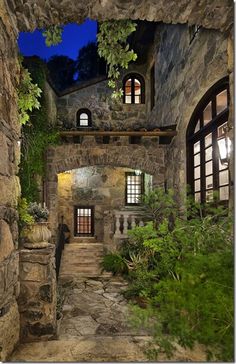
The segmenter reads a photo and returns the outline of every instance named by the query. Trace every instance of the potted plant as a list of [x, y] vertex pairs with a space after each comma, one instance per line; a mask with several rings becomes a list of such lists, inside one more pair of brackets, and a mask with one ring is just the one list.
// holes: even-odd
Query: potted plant
[[48, 221], [49, 212], [45, 205], [43, 206], [35, 202], [31, 203], [28, 205], [26, 200], [22, 198], [23, 202], [23, 210], [22, 207], [22, 202], [20, 206], [19, 211], [20, 219], [22, 216], [22, 209], [23, 211], [23, 217], [27, 216], [27, 219], [24, 218], [23, 223], [24, 224], [21, 235], [24, 239], [24, 247], [31, 248], [42, 248], [47, 246], [49, 241], [51, 237], [51, 232], [48, 227]]

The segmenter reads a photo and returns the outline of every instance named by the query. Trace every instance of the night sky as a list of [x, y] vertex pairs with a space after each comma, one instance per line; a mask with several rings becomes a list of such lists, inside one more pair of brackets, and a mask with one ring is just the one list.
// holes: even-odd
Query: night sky
[[88, 19], [84, 23], [80, 25], [76, 24], [69, 24], [64, 26], [64, 30], [62, 36], [62, 43], [56, 46], [47, 47], [45, 44], [45, 39], [42, 35], [41, 31], [37, 30], [31, 33], [20, 33], [18, 40], [18, 43], [21, 54], [25, 56], [32, 56], [37, 55], [43, 59], [48, 60], [51, 56], [56, 55], [66, 55], [73, 59], [76, 59], [78, 54], [78, 50], [84, 46], [88, 44], [88, 42], [96, 40], [97, 28], [97, 22]]

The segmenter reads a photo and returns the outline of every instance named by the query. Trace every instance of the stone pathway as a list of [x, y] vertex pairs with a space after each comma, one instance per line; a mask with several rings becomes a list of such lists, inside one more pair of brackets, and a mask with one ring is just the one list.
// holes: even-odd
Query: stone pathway
[[145, 335], [145, 332], [136, 332], [129, 326], [129, 309], [126, 300], [121, 292], [127, 287], [127, 283], [123, 280], [115, 278], [106, 279], [102, 278], [100, 279], [81, 279], [74, 282], [67, 288], [65, 294], [66, 296], [63, 307], [63, 316], [60, 329], [59, 340], [75, 339], [79, 336], [90, 335], [122, 336], [133, 335]]
[[[151, 338], [146, 331], [136, 331], [129, 326], [129, 308], [127, 302], [123, 297], [122, 292], [126, 287], [127, 283], [121, 279], [111, 278], [101, 278], [93, 279], [79, 278], [71, 282], [64, 283], [62, 287], [65, 297], [64, 303], [62, 309], [62, 317], [58, 337], [56, 340], [51, 341], [22, 344], [17, 348], [10, 359], [11, 362], [148, 362], [145, 351]], [[186, 350], [177, 345], [177, 350], [174, 356], [171, 360], [162, 355], [159, 358], [159, 362], [183, 362], [187, 361], [198, 362], [205, 362], [206, 360], [204, 353], [201, 347], [196, 347], [194, 351]]]
[[121, 292], [126, 288], [127, 284], [124, 280], [111, 277], [109, 278], [99, 278], [95, 279], [79, 278], [74, 281], [64, 283], [61, 289], [65, 297], [62, 312], [62, 317], [58, 336], [57, 340], [52, 341], [21, 344], [11, 357], [11, 362], [16, 361], [26, 362], [30, 361], [51, 362], [59, 361], [72, 362], [139, 362], [148, 361], [144, 353], [144, 348], [150, 339], [145, 332], [140, 331], [138, 332], [131, 328], [128, 322], [129, 312], [127, 302]]

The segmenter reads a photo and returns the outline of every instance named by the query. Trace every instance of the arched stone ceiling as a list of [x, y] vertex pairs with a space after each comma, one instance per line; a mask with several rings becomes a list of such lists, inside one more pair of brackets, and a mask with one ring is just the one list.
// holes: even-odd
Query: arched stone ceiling
[[233, 21], [233, 0], [4, 0], [8, 6], [12, 16], [16, 21], [19, 31], [31, 31], [37, 28], [42, 28], [51, 24], [65, 24], [71, 22], [83, 22], [87, 17], [101, 21], [107, 19], [122, 19], [127, 18], [154, 21], [161, 21], [165, 23], [185, 23], [201, 25], [207, 28], [218, 29], [225, 31], [232, 27]]

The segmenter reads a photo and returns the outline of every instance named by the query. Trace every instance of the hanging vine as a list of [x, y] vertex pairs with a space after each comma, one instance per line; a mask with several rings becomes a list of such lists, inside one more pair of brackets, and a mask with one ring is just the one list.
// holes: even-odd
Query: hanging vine
[[[40, 102], [41, 104], [40, 109], [37, 109], [30, 113], [29, 118], [29, 122], [22, 126], [22, 138], [21, 155], [20, 170], [19, 174], [20, 178], [22, 193], [22, 197], [26, 198], [29, 201], [36, 201], [40, 202], [39, 190], [45, 171], [45, 162], [44, 153], [49, 145], [57, 144], [59, 139], [58, 132], [56, 128], [48, 124], [47, 111], [47, 105], [44, 93], [42, 90], [42, 93]], [[44, 90], [44, 86], [46, 79], [46, 67], [43, 61], [39, 59], [35, 59], [31, 61], [28, 61], [27, 66], [30, 72], [33, 82], [39, 85], [40, 89]]]
[[99, 56], [104, 58], [107, 63], [108, 67], [108, 79], [109, 77], [108, 86], [114, 90], [112, 94], [112, 98], [119, 99], [123, 94], [123, 90], [119, 86], [118, 82], [120, 75], [120, 69], [127, 69], [131, 61], [135, 61], [137, 59], [137, 55], [129, 46], [127, 39], [130, 34], [136, 30], [136, 23], [130, 20], [114, 20], [101, 23], [99, 32], [97, 36], [98, 42], [98, 52]]
[[63, 30], [62, 27], [61, 27], [57, 25], [52, 25], [43, 31], [42, 35], [45, 37], [45, 43], [48, 47], [57, 45], [61, 43], [62, 41], [62, 34]]
[[20, 81], [18, 89], [18, 104], [19, 120], [21, 125], [24, 125], [29, 121], [30, 117], [30, 113], [34, 109], [38, 109], [40, 108], [40, 104], [39, 99], [41, 96], [42, 91], [40, 87], [39, 88], [37, 83], [33, 83], [31, 76], [28, 70], [29, 69], [24, 68], [22, 64], [22, 60], [21, 58], [19, 59], [20, 65]]
[[[99, 31], [97, 35], [98, 45], [98, 52], [99, 56], [104, 58], [108, 67], [108, 86], [113, 89], [112, 98], [118, 99], [123, 95], [123, 90], [119, 86], [120, 69], [128, 69], [129, 64], [137, 59], [137, 55], [130, 47], [127, 41], [129, 35], [136, 30], [137, 24], [130, 20], [110, 20], [100, 23], [99, 27]], [[47, 46], [56, 45], [62, 41], [62, 28], [58, 26], [51, 26], [43, 32], [43, 36], [47, 39], [45, 41]]]

